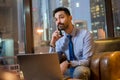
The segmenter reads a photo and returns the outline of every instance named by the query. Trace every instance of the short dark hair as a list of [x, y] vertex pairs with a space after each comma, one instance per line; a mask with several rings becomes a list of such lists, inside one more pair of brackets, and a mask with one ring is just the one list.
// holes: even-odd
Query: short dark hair
[[53, 17], [55, 16], [55, 12], [56, 13], [59, 11], [64, 11], [67, 15], [71, 15], [69, 9], [68, 9], [65, 7], [60, 7], [56, 8], [53, 12]]

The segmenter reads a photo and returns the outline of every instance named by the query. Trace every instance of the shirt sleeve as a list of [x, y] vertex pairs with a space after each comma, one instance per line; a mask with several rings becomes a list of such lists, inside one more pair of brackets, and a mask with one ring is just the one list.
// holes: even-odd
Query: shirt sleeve
[[89, 66], [89, 60], [77, 60], [79, 61], [74, 60], [72, 61], [71, 62], [71, 66], [73, 66], [73, 67], [81, 65], [82, 66]]
[[56, 52], [55, 48], [51, 47], [49, 49], [49, 53], [51, 53]]

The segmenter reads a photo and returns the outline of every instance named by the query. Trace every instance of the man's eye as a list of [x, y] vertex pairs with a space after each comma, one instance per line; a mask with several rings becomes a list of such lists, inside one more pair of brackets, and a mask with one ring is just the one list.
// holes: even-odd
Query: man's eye
[[62, 18], [64, 18], [64, 16], [59, 17]]
[[57, 19], [54, 19], [54, 21], [57, 21]]

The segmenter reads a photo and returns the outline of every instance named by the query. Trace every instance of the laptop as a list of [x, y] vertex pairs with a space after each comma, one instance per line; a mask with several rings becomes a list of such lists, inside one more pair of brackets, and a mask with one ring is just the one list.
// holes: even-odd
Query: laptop
[[23, 73], [25, 80], [63, 80], [63, 75], [61, 74], [59, 62], [57, 53], [51, 53], [53, 54], [47, 53], [45, 54], [31, 54], [17, 55], [19, 66], [20, 64], [20, 69]]

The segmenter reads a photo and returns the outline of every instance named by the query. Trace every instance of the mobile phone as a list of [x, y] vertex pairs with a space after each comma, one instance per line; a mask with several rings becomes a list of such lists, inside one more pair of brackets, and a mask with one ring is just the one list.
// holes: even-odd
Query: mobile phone
[[63, 36], [61, 29], [58, 28], [59, 31], [61, 36]]

